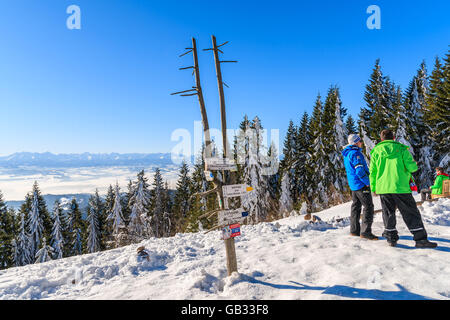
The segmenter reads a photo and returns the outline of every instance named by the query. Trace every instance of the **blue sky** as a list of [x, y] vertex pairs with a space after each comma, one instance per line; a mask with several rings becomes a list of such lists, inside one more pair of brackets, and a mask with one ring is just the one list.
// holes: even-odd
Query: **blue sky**
[[[355, 117], [364, 103], [363, 93], [375, 61], [379, 57], [383, 71], [404, 89], [424, 59], [430, 72], [436, 56], [442, 56], [447, 52], [450, 38], [449, 1], [215, 1], [161, 1], [47, 0], [11, 1], [1, 0], [0, 5], [0, 119], [1, 155], [23, 151], [65, 153], [94, 152], [169, 152], [178, 143], [170, 140], [173, 130], [184, 128], [193, 132], [194, 122], [201, 119], [196, 97], [183, 98], [170, 96], [171, 92], [188, 89], [194, 84], [190, 71], [178, 71], [179, 67], [191, 65], [191, 56], [178, 57], [190, 43], [192, 35], [197, 38], [199, 48], [210, 48], [212, 33], [220, 42], [231, 41], [224, 49], [224, 59], [239, 60], [238, 64], [223, 64], [224, 81], [231, 87], [225, 89], [229, 127], [237, 128], [244, 115], [260, 117], [265, 128], [279, 129], [282, 141], [290, 119], [298, 123], [303, 111], [311, 112], [318, 91], [324, 96], [331, 84], [340, 87], [343, 103]], [[219, 100], [212, 53], [200, 51], [199, 55], [202, 83], [211, 127], [220, 128]], [[381, 30], [370, 30], [366, 27], [367, 7], [374, 4], [381, 8]], [[73, 3], [81, 8], [81, 30], [68, 30], [66, 8]]]

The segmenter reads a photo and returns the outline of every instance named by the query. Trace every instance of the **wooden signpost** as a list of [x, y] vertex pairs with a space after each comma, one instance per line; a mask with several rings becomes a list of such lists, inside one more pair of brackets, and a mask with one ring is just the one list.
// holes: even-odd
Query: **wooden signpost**
[[[204, 49], [205, 51], [212, 50], [214, 54], [215, 66], [219, 92], [222, 130], [223, 152], [223, 158], [221, 159], [212, 157], [212, 142], [210, 137], [208, 120], [200, 82], [196, 41], [192, 37], [192, 48], [185, 48], [189, 50], [180, 56], [183, 56], [192, 51], [194, 60], [194, 66], [180, 68], [181, 70], [190, 69], [194, 69], [196, 86], [191, 89], [175, 93], [173, 94], [181, 94], [181, 96], [198, 96], [202, 118], [205, 143], [205, 174], [207, 174], [207, 179], [213, 182], [214, 188], [205, 192], [195, 195], [204, 197], [212, 193], [216, 193], [219, 207], [219, 210], [215, 210], [207, 213], [202, 216], [210, 217], [215, 214], [220, 214], [223, 223], [233, 221], [232, 224], [226, 226], [219, 223], [218, 227], [225, 227], [226, 234], [230, 236], [223, 237], [225, 245], [227, 260], [227, 270], [229, 275], [237, 271], [237, 261], [236, 257], [234, 237], [240, 234], [240, 225], [234, 223], [241, 220], [234, 221], [230, 217], [231, 214], [228, 205], [227, 196], [224, 196], [224, 186], [226, 191], [231, 181], [236, 180], [235, 173], [237, 169], [236, 164], [227, 157], [229, 148], [226, 132], [227, 132], [225, 102], [221, 69], [221, 63], [234, 62], [238, 61], [220, 61], [218, 52], [223, 53], [219, 48], [228, 43], [228, 41], [220, 45], [217, 45], [215, 36], [212, 36], [212, 41], [213, 47], [209, 49]], [[240, 208], [239, 210], [242, 218], [243, 212]]]

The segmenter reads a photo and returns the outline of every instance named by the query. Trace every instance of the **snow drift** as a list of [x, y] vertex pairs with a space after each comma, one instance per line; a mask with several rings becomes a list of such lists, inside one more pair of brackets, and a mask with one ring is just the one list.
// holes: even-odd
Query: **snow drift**
[[[305, 221], [303, 216], [293, 216], [270, 223], [242, 226], [242, 236], [235, 238], [239, 272], [227, 277], [224, 243], [220, 239], [220, 232], [179, 234], [170, 238], [149, 239], [140, 243], [116, 249], [0, 271], [0, 299], [219, 299], [446, 299], [450, 299], [450, 199], [441, 199], [435, 202], [425, 203], [420, 209], [430, 240], [437, 242], [439, 246], [435, 249], [415, 249], [412, 238], [399, 215], [397, 225], [400, 237], [399, 245], [394, 248], [387, 246], [386, 240], [372, 241], [348, 236], [350, 203], [340, 205], [316, 214], [323, 220], [313, 224]], [[139, 262], [135, 250], [143, 244], [150, 253], [150, 261]], [[373, 228], [375, 235], [381, 235], [383, 228], [381, 214], [376, 214]], [[375, 203], [379, 208], [379, 199], [375, 198]]]

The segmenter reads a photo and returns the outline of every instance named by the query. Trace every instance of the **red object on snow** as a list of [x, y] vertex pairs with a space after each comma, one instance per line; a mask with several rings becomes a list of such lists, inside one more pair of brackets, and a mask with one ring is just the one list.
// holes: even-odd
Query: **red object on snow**
[[410, 183], [410, 187], [411, 191], [416, 192], [418, 192], [418, 188], [416, 184], [415, 183], [414, 179], [411, 177]]

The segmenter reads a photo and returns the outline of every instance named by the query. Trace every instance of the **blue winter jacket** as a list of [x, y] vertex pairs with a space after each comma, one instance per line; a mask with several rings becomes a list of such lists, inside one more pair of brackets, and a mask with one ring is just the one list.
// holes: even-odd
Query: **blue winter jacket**
[[342, 152], [344, 159], [344, 165], [347, 173], [347, 177], [350, 188], [353, 192], [361, 189], [366, 186], [370, 186], [369, 173], [369, 169], [360, 148], [355, 145], [347, 145]]

